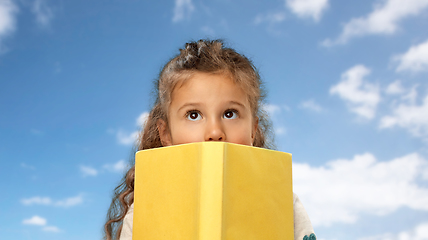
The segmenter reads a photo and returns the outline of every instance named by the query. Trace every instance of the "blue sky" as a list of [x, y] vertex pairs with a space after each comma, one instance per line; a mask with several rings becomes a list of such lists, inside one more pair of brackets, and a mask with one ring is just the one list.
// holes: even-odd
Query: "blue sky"
[[162, 1], [116, 0], [102, 1], [0, 0], [0, 184], [2, 191], [0, 217], [0, 232], [3, 239], [100, 239], [107, 209], [111, 200], [112, 192], [129, 164], [134, 138], [152, 103], [152, 85], [160, 69], [187, 41], [210, 37], [224, 39], [229, 45], [252, 59], [263, 78], [268, 95], [265, 107], [273, 122], [278, 150], [293, 153], [294, 190], [304, 203], [319, 239], [392, 240], [428, 240], [428, 0], [390, 0], [360, 1], [310, 0], [243, 1], [218, 0], [210, 1], [186, 0]]

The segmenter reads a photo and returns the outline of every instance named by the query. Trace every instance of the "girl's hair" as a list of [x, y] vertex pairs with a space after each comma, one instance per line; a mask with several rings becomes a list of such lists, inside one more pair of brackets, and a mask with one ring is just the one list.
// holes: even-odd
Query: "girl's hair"
[[[254, 120], [258, 122], [258, 126], [255, 135], [253, 146], [272, 149], [273, 147], [273, 142], [270, 124], [266, 114], [262, 108], [263, 100], [265, 96], [261, 84], [260, 77], [257, 70], [249, 59], [230, 48], [225, 47], [221, 40], [198, 40], [200, 41], [187, 43], [184, 49], [180, 49], [180, 53], [168, 62], [161, 71], [156, 85], [157, 97], [138, 140], [138, 150], [162, 147], [161, 141], [157, 125], [158, 120], [162, 120], [168, 123], [168, 110], [171, 100], [172, 93], [176, 85], [191, 78], [196, 73], [219, 74], [229, 77], [245, 91], [248, 97]], [[135, 170], [133, 165], [128, 171], [122, 180], [121, 184], [115, 189], [113, 199], [107, 215], [107, 221], [105, 225], [105, 235], [104, 239], [110, 240], [119, 238], [121, 232], [123, 220], [130, 206], [134, 201], [134, 176]]]

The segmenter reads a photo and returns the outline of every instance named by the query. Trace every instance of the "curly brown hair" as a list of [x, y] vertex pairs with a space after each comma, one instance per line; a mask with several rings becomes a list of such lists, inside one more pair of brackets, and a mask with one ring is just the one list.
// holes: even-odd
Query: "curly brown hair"
[[[138, 148], [135, 150], [141, 150], [162, 147], [162, 144], [157, 124], [160, 119], [168, 123], [168, 117], [167, 115], [172, 93], [176, 85], [191, 78], [194, 74], [200, 72], [205, 73], [226, 75], [232, 79], [236, 84], [240, 85], [247, 95], [253, 115], [254, 119], [258, 124], [254, 139], [253, 146], [271, 149], [274, 148], [273, 143], [271, 127], [266, 112], [263, 111], [262, 106], [265, 95], [262, 86], [261, 80], [257, 70], [249, 59], [243, 55], [238, 53], [233, 49], [224, 46], [223, 41], [219, 40], [198, 40], [200, 41], [187, 43], [184, 49], [180, 49], [180, 53], [168, 62], [160, 72], [156, 85], [157, 95], [156, 100], [142, 131], [138, 139]], [[119, 239], [122, 227], [123, 220], [129, 208], [134, 201], [134, 177], [135, 169], [133, 165], [123, 178], [121, 184], [115, 189], [113, 199], [107, 214], [107, 220], [104, 227], [105, 234], [104, 239], [108, 240]]]

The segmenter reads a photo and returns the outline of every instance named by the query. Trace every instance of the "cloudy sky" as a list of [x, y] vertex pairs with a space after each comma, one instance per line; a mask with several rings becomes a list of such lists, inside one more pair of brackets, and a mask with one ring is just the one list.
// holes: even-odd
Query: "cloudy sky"
[[112, 191], [129, 165], [134, 140], [152, 102], [152, 84], [163, 64], [176, 54], [186, 41], [204, 38], [222, 38], [232, 47], [252, 59], [263, 78], [268, 95], [265, 107], [270, 114], [276, 135], [277, 150], [293, 153], [294, 189], [306, 207], [319, 239], [382, 240], [428, 240], [428, 0], [382, 0], [366, 1], [306, 0], [245, 1], [219, 0], [208, 1], [192, 0], [159, 1], [115, 0], [109, 1], [0, 0], [0, 184], [2, 191], [0, 217], [1, 239], [44, 239], [100, 239], [107, 209], [111, 200]]

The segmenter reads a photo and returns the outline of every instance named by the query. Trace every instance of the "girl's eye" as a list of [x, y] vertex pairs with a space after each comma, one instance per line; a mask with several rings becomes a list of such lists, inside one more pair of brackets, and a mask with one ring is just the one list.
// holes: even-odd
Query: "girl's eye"
[[188, 119], [192, 121], [196, 121], [201, 119], [201, 114], [199, 112], [195, 111], [191, 111], [187, 113], [187, 119]]
[[227, 110], [224, 114], [224, 118], [227, 119], [233, 119], [237, 118], [238, 115], [236, 111], [232, 110]]

